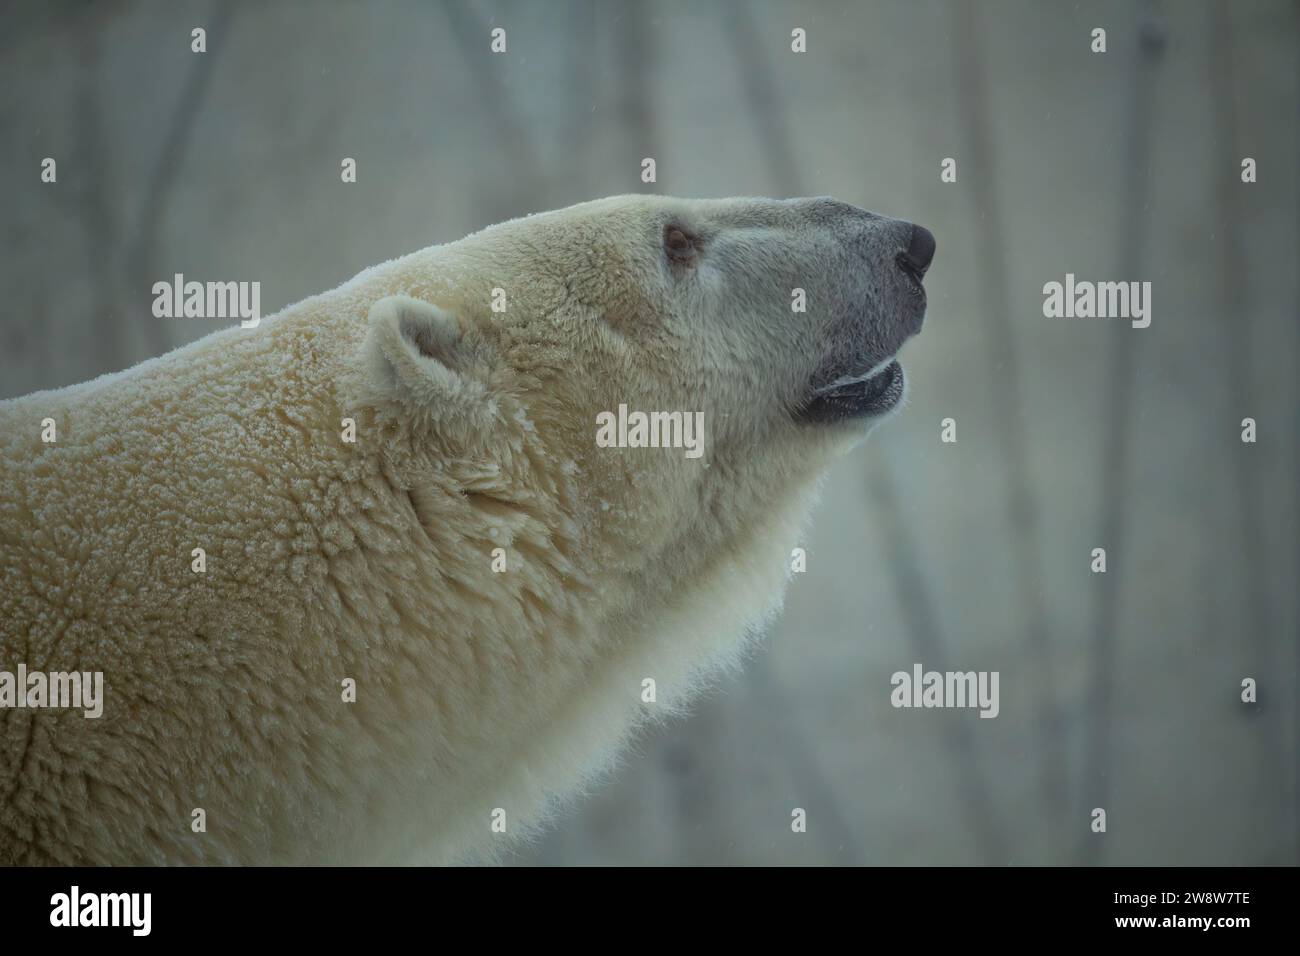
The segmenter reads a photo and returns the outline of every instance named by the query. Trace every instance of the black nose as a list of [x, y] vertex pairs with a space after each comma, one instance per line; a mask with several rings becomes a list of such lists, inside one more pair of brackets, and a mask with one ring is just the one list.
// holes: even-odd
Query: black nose
[[922, 275], [927, 271], [933, 259], [936, 248], [936, 242], [932, 233], [927, 229], [919, 225], [913, 225], [908, 249], [904, 254], [912, 268]]

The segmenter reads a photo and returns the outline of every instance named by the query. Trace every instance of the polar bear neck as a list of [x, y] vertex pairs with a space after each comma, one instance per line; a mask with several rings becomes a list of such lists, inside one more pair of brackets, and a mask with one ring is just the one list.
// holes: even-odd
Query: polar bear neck
[[[4, 735], [29, 740], [29, 749], [0, 782], [0, 862], [127, 863], [392, 861], [417, 848], [421, 860], [450, 859], [492, 846], [487, 823], [493, 808], [506, 808], [518, 834], [594, 772], [637, 723], [674, 711], [737, 651], [781, 599], [789, 553], [809, 508], [812, 483], [796, 484], [760, 509], [757, 491], [745, 495], [747, 523], [727, 514], [703, 535], [686, 520], [641, 556], [633, 553], [638, 535], [583, 492], [583, 473], [520, 422], [508, 459], [435, 458], [412, 443], [389, 443], [345, 390], [367, 307], [383, 295], [417, 291], [422, 263], [396, 262], [266, 320], [254, 335], [232, 328], [109, 379], [0, 404], [0, 478], [12, 500], [36, 505], [0, 509], [3, 560], [0, 656], [7, 661], [105, 673], [103, 720], [60, 722], [60, 739], [19, 726], [31, 713], [0, 712]], [[155, 825], [199, 805], [217, 825], [200, 841], [186, 828]], [[42, 446], [31, 426], [49, 416], [60, 422], [59, 443]], [[115, 785], [49, 790], [53, 778], [112, 781]], [[653, 709], [640, 696], [647, 677], [658, 685]], [[341, 437], [348, 418], [357, 426], [355, 444]], [[52, 822], [58, 823], [58, 843], [40, 842]], [[506, 570], [493, 570], [495, 548], [505, 550]], [[194, 548], [205, 554], [204, 572], [190, 564]]]

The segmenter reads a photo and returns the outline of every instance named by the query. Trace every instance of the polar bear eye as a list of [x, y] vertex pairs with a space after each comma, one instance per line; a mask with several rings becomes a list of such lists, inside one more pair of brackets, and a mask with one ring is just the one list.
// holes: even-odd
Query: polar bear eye
[[669, 258], [677, 262], [688, 263], [695, 258], [697, 250], [697, 243], [694, 237], [678, 226], [671, 224], [665, 227], [663, 240], [664, 248]]

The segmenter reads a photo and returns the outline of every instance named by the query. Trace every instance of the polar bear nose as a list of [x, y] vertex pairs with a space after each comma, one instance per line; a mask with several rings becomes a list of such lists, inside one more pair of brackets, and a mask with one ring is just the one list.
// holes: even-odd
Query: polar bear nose
[[903, 255], [911, 269], [923, 276], [928, 269], [933, 259], [936, 248], [936, 242], [932, 233], [924, 227], [919, 225], [913, 225], [908, 248]]

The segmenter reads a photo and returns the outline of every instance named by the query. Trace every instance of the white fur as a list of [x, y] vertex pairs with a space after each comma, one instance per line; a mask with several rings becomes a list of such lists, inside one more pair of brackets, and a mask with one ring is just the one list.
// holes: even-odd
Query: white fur
[[[0, 404], [0, 668], [103, 670], [107, 697], [100, 721], [61, 711], [0, 710], [0, 862], [64, 864], [438, 862], [488, 857], [544, 820], [560, 800], [591, 782], [637, 723], [673, 712], [778, 609], [791, 554], [825, 464], [862, 436], [862, 427], [801, 426], [790, 416], [854, 304], [882, 296], [826, 203], [620, 197], [516, 221], [370, 269], [338, 289], [292, 306], [254, 330], [227, 329], [125, 373]], [[705, 412], [706, 454], [696, 461], [667, 450], [596, 448], [595, 414], [618, 407]], [[669, 218], [686, 224], [702, 238], [700, 259], [681, 269], [665, 260], [659, 239]], [[813, 308], [791, 315], [790, 288], [806, 286]], [[58, 443], [40, 442], [40, 421], [57, 419]], [[657, 680], [658, 704], [640, 702], [644, 677]], [[207, 550], [207, 574], [190, 571], [192, 548]], [[357, 444], [340, 441], [343, 417], [356, 419]], [[506, 810], [507, 835], [491, 833], [492, 810]], [[357, 680], [357, 703], [342, 702], [342, 679]], [[493, 288], [506, 290], [508, 311], [490, 311]], [[191, 832], [193, 809], [206, 810], [207, 833]], [[507, 550], [508, 571], [491, 571], [495, 547]], [[882, 262], [894, 241], [882, 231]]]

